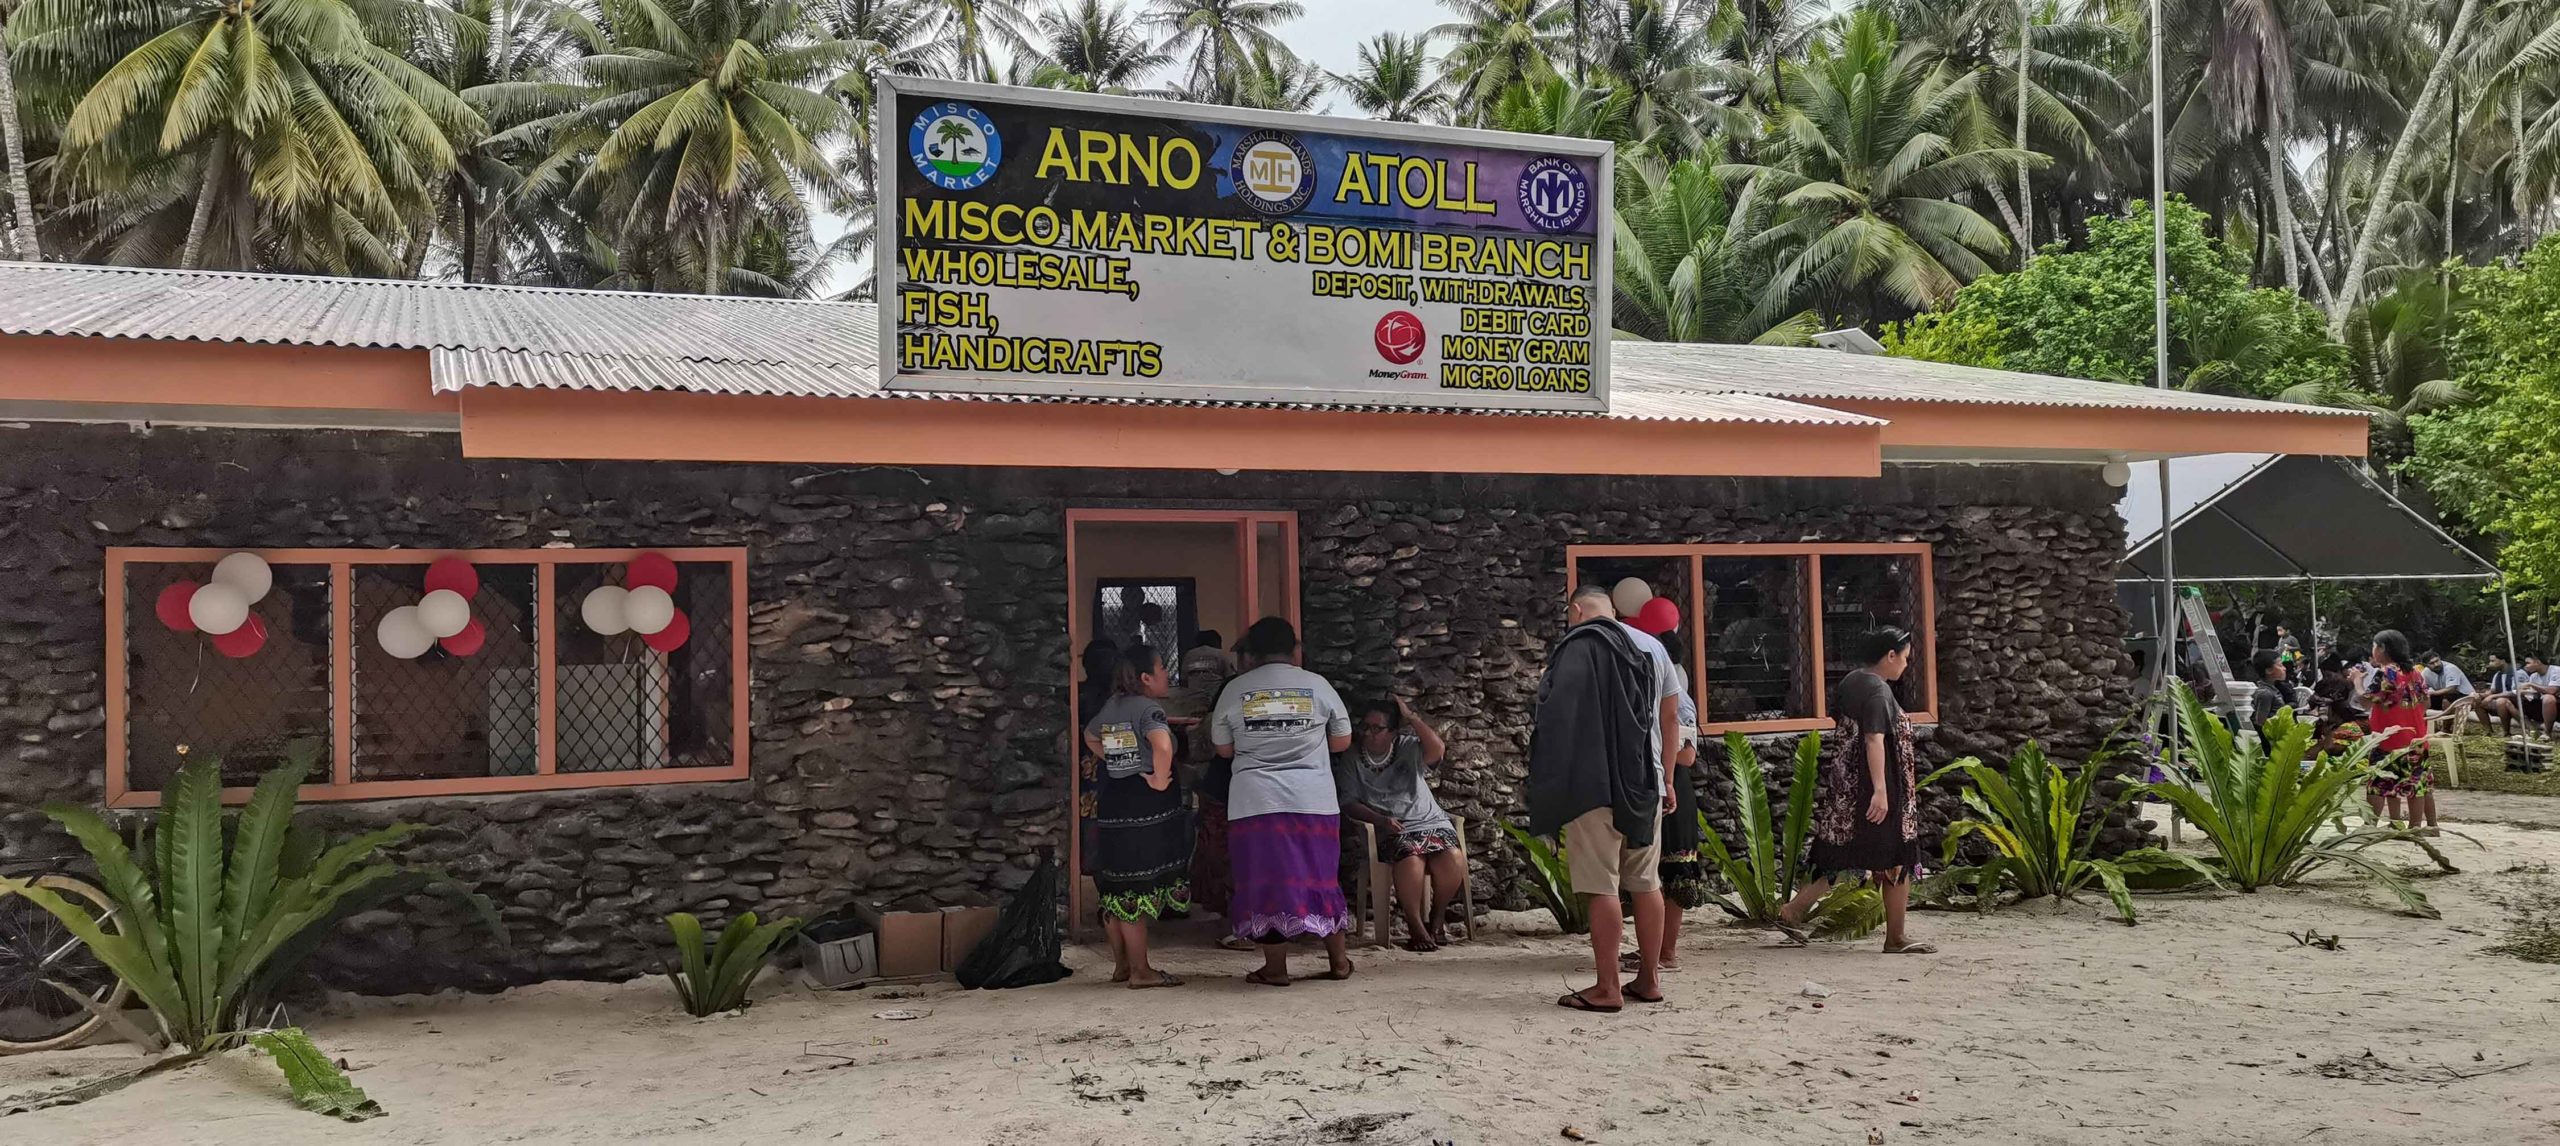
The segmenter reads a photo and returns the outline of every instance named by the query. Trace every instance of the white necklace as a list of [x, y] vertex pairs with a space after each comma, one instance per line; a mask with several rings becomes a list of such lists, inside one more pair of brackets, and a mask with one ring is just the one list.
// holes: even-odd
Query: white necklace
[[1363, 765], [1372, 770], [1382, 769], [1393, 758], [1393, 750], [1392, 745], [1385, 755], [1372, 755], [1365, 745], [1360, 748], [1360, 755]]

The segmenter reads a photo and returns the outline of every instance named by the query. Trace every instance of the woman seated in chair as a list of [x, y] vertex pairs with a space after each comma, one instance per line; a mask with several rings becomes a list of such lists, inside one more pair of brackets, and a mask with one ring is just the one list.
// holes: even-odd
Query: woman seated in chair
[[[1344, 815], [1377, 828], [1379, 861], [1390, 865], [1395, 898], [1410, 935], [1404, 946], [1411, 951], [1432, 952], [1449, 939], [1444, 926], [1447, 910], [1468, 877], [1454, 824], [1433, 796], [1425, 773], [1441, 764], [1446, 750], [1442, 739], [1399, 698], [1366, 701], [1354, 714], [1353, 746], [1336, 759], [1335, 779]], [[1424, 908], [1426, 874], [1430, 884], [1428, 911]]]

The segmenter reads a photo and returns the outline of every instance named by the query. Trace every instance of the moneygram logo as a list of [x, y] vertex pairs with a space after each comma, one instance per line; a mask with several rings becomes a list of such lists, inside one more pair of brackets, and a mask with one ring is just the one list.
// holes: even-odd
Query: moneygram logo
[[1427, 343], [1427, 336], [1421, 320], [1410, 311], [1398, 310], [1389, 312], [1378, 321], [1373, 332], [1373, 340], [1378, 353], [1389, 362], [1400, 365], [1413, 363], [1421, 356]]
[[1517, 184], [1517, 198], [1523, 213], [1534, 226], [1549, 232], [1569, 231], [1579, 226], [1588, 214], [1591, 195], [1588, 179], [1571, 160], [1545, 155], [1527, 164]]
[[1286, 215], [1306, 205], [1316, 188], [1315, 167], [1311, 154], [1292, 134], [1264, 129], [1245, 135], [1232, 151], [1229, 174], [1240, 201], [1251, 210], [1268, 215]]
[[912, 121], [906, 139], [912, 162], [929, 183], [945, 190], [965, 191], [979, 187], [993, 177], [1002, 158], [1002, 140], [992, 120], [974, 106], [958, 101], [943, 101], [924, 108]]

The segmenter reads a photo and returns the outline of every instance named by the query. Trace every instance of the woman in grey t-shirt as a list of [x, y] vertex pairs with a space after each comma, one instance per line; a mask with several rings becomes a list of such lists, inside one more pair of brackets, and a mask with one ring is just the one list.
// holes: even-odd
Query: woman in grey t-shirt
[[1339, 882], [1339, 806], [1330, 766], [1331, 754], [1350, 747], [1350, 719], [1336, 691], [1321, 677], [1295, 665], [1299, 642], [1292, 626], [1281, 618], [1264, 618], [1249, 629], [1242, 648], [1252, 667], [1229, 681], [1212, 715], [1210, 734], [1219, 754], [1233, 761], [1227, 804], [1233, 887], [1228, 912], [1235, 936], [1263, 944], [1264, 965], [1246, 976], [1251, 983], [1287, 986], [1286, 943], [1298, 936], [1319, 936], [1326, 942], [1330, 969], [1319, 978], [1347, 979], [1353, 970], [1346, 939], [1354, 923]]
[[[1467, 877], [1454, 822], [1437, 803], [1426, 776], [1445, 758], [1445, 743], [1399, 696], [1364, 701], [1355, 715], [1352, 750], [1337, 757], [1334, 775], [1345, 817], [1372, 825], [1378, 832], [1378, 858], [1390, 865], [1395, 896], [1408, 932], [1405, 949], [1428, 953], [1446, 942], [1446, 911]], [[1426, 911], [1426, 879], [1430, 887]]]
[[1180, 985], [1180, 979], [1150, 966], [1146, 924], [1169, 912], [1188, 909], [1192, 832], [1183, 790], [1173, 771], [1173, 738], [1161, 703], [1169, 677], [1157, 652], [1142, 643], [1125, 650], [1113, 673], [1110, 695], [1082, 730], [1085, 747], [1100, 764], [1096, 811], [1097, 854], [1095, 875], [1105, 926], [1115, 957], [1114, 981], [1138, 988]]

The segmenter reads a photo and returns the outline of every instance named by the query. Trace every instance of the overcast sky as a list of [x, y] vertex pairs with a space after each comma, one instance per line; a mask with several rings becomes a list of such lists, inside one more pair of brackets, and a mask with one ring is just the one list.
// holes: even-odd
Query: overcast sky
[[[1281, 35], [1294, 52], [1332, 73], [1348, 73], [1357, 65], [1357, 45], [1385, 30], [1411, 34], [1450, 20], [1450, 11], [1433, 0], [1303, 0], [1307, 15], [1282, 27]], [[858, 267], [840, 269], [821, 295], [826, 298], [847, 289], [870, 273], [867, 261]], [[842, 233], [842, 220], [822, 214], [813, 227], [820, 242], [831, 242]], [[1331, 114], [1358, 115], [1358, 111], [1329, 91], [1330, 106], [1319, 109]], [[1143, 0], [1121, 0], [1127, 7], [1143, 10]], [[1039, 3], [1025, 5], [1037, 12]]]

